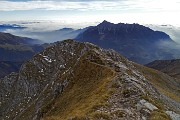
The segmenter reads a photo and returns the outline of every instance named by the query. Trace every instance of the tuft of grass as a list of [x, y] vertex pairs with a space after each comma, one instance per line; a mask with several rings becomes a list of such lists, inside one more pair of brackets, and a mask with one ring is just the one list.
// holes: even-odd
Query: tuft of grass
[[115, 111], [110, 114], [115, 115], [119, 118], [123, 118], [122, 117], [126, 116], [126, 115], [125, 111], [121, 110], [117, 110]]
[[154, 98], [149, 97], [151, 96], [145, 95], [140, 96], [147, 101], [148, 101], [157, 107], [158, 109], [163, 110], [164, 110], [164, 105], [162, 100], [158, 100]]
[[172, 120], [169, 115], [168, 115], [164, 112], [160, 110], [155, 110], [151, 113], [150, 118], [150, 120]]
[[76, 116], [70, 119], [73, 120], [89, 120], [89, 118], [82, 116], [80, 117], [79, 115], [78, 117]]
[[114, 83], [110, 86], [113, 88], [118, 88], [122, 86], [117, 82], [112, 82]]
[[92, 115], [93, 120], [101, 120], [99, 119], [108, 120], [112, 120], [111, 115], [109, 113], [99, 112], [94, 112]]
[[128, 97], [130, 97], [132, 91], [128, 89], [126, 89], [122, 91], [123, 96], [127, 98]]

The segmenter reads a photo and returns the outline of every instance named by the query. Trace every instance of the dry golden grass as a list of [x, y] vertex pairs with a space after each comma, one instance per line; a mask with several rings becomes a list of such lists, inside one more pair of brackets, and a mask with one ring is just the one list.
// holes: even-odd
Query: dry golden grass
[[57, 100], [56, 100], [52, 110], [47, 113], [43, 119], [44, 120], [65, 120], [71, 118], [78, 119], [83, 118], [87, 115], [89, 115], [94, 112], [94, 109], [100, 106], [106, 106], [107, 104], [107, 99], [109, 95], [109, 93], [107, 83], [112, 80], [115, 75], [115, 72], [109, 68], [106, 67], [86, 60], [81, 60], [80, 64], [75, 68], [76, 70], [74, 74], [74, 77], [70, 82], [69, 86], [65, 89], [64, 93], [61, 94]]
[[150, 118], [150, 120], [171, 120], [170, 116], [169, 116], [164, 112], [159, 110], [155, 110], [151, 113]]
[[178, 82], [180, 82], [175, 79], [171, 78], [167, 75], [166, 75], [163, 73], [156, 70], [154, 70], [150, 68], [142, 66], [135, 64], [138, 70], [139, 70], [143, 73], [144, 73], [145, 76], [147, 80], [148, 80], [162, 93], [178, 102], [180, 102], [180, 93], [179, 95], [180, 88], [173, 84], [175, 83], [173, 83], [174, 81]]

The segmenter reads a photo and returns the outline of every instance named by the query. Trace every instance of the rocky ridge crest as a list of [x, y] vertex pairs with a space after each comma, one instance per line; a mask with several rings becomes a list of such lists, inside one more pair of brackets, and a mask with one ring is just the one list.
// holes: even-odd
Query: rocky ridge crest
[[65, 40], [45, 49], [44, 51], [36, 55], [30, 60], [23, 64], [18, 74], [14, 73], [0, 80], [0, 119], [5, 120], [13, 119], [16, 120], [37, 120], [41, 119], [45, 120], [54, 119], [61, 120], [70, 119], [74, 120], [79, 119], [99, 119], [119, 120], [124, 119], [130, 120], [139, 119], [147, 119], [155, 117], [169, 119], [174, 118], [171, 116], [175, 116], [175, 120], [179, 118], [180, 106], [178, 102], [179, 98], [179, 93], [176, 92], [179, 88], [179, 83], [172, 78], [164, 74], [155, 73], [160, 81], [163, 80], [169, 85], [168, 88], [170, 95], [165, 92], [166, 86], [161, 86], [152, 80], [155, 80], [147, 75], [152, 75], [153, 70], [134, 63], [128, 60], [113, 50], [106, 50], [90, 43], [82, 43], [71, 40]]

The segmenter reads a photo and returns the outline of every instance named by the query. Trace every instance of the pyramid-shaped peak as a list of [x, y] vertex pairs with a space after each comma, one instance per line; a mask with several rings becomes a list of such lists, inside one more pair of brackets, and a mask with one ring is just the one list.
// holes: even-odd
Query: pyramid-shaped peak
[[101, 23], [106, 24], [110, 24], [108, 23], [112, 24], [114, 24], [108, 21], [105, 20]]
[[105, 20], [103, 22], [98, 25], [98, 26], [102, 27], [113, 26], [114, 24]]

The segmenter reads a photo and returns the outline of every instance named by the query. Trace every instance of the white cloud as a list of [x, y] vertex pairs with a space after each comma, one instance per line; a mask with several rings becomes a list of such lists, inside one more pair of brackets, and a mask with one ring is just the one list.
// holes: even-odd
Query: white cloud
[[[165, 25], [153, 25], [151, 24], [149, 25], [149, 24], [145, 26], [147, 26], [154, 30], [162, 31], [168, 34], [168, 36], [169, 34], [171, 38], [176, 42], [180, 44], [180, 26]], [[180, 49], [180, 46], [179, 47]]]
[[179, 24], [180, 18], [179, 13], [180, 15], [180, 4], [179, 0], [25, 0], [4, 0], [2, 1], [0, 0], [0, 21], [23, 20], [59, 20], [68, 21], [73, 23], [81, 22], [79, 23], [86, 22], [100, 22], [106, 19], [113, 22], [118, 22], [148, 24], [172, 24], [174, 25]]
[[23, 2], [24, 1], [15, 2], [15, 0], [14, 1], [10, 1], [2, 0], [4, 1], [0, 1], [0, 11], [5, 11], [24, 10], [42, 9], [47, 10], [134, 10], [139, 11], [137, 10], [148, 11], [180, 11], [180, 2], [177, 1], [179, 0], [34, 0]]
[[22, 2], [4, 1], [0, 1], [0, 11], [6, 11], [23, 10], [31, 10], [36, 9], [53, 10], [111, 10], [118, 9], [119, 3], [114, 1], [93, 1], [89, 2], [85, 1], [84, 2], [80, 1], [76, 2], [68, 1], [41, 1], [37, 0], [39, 1], [30, 1]]

